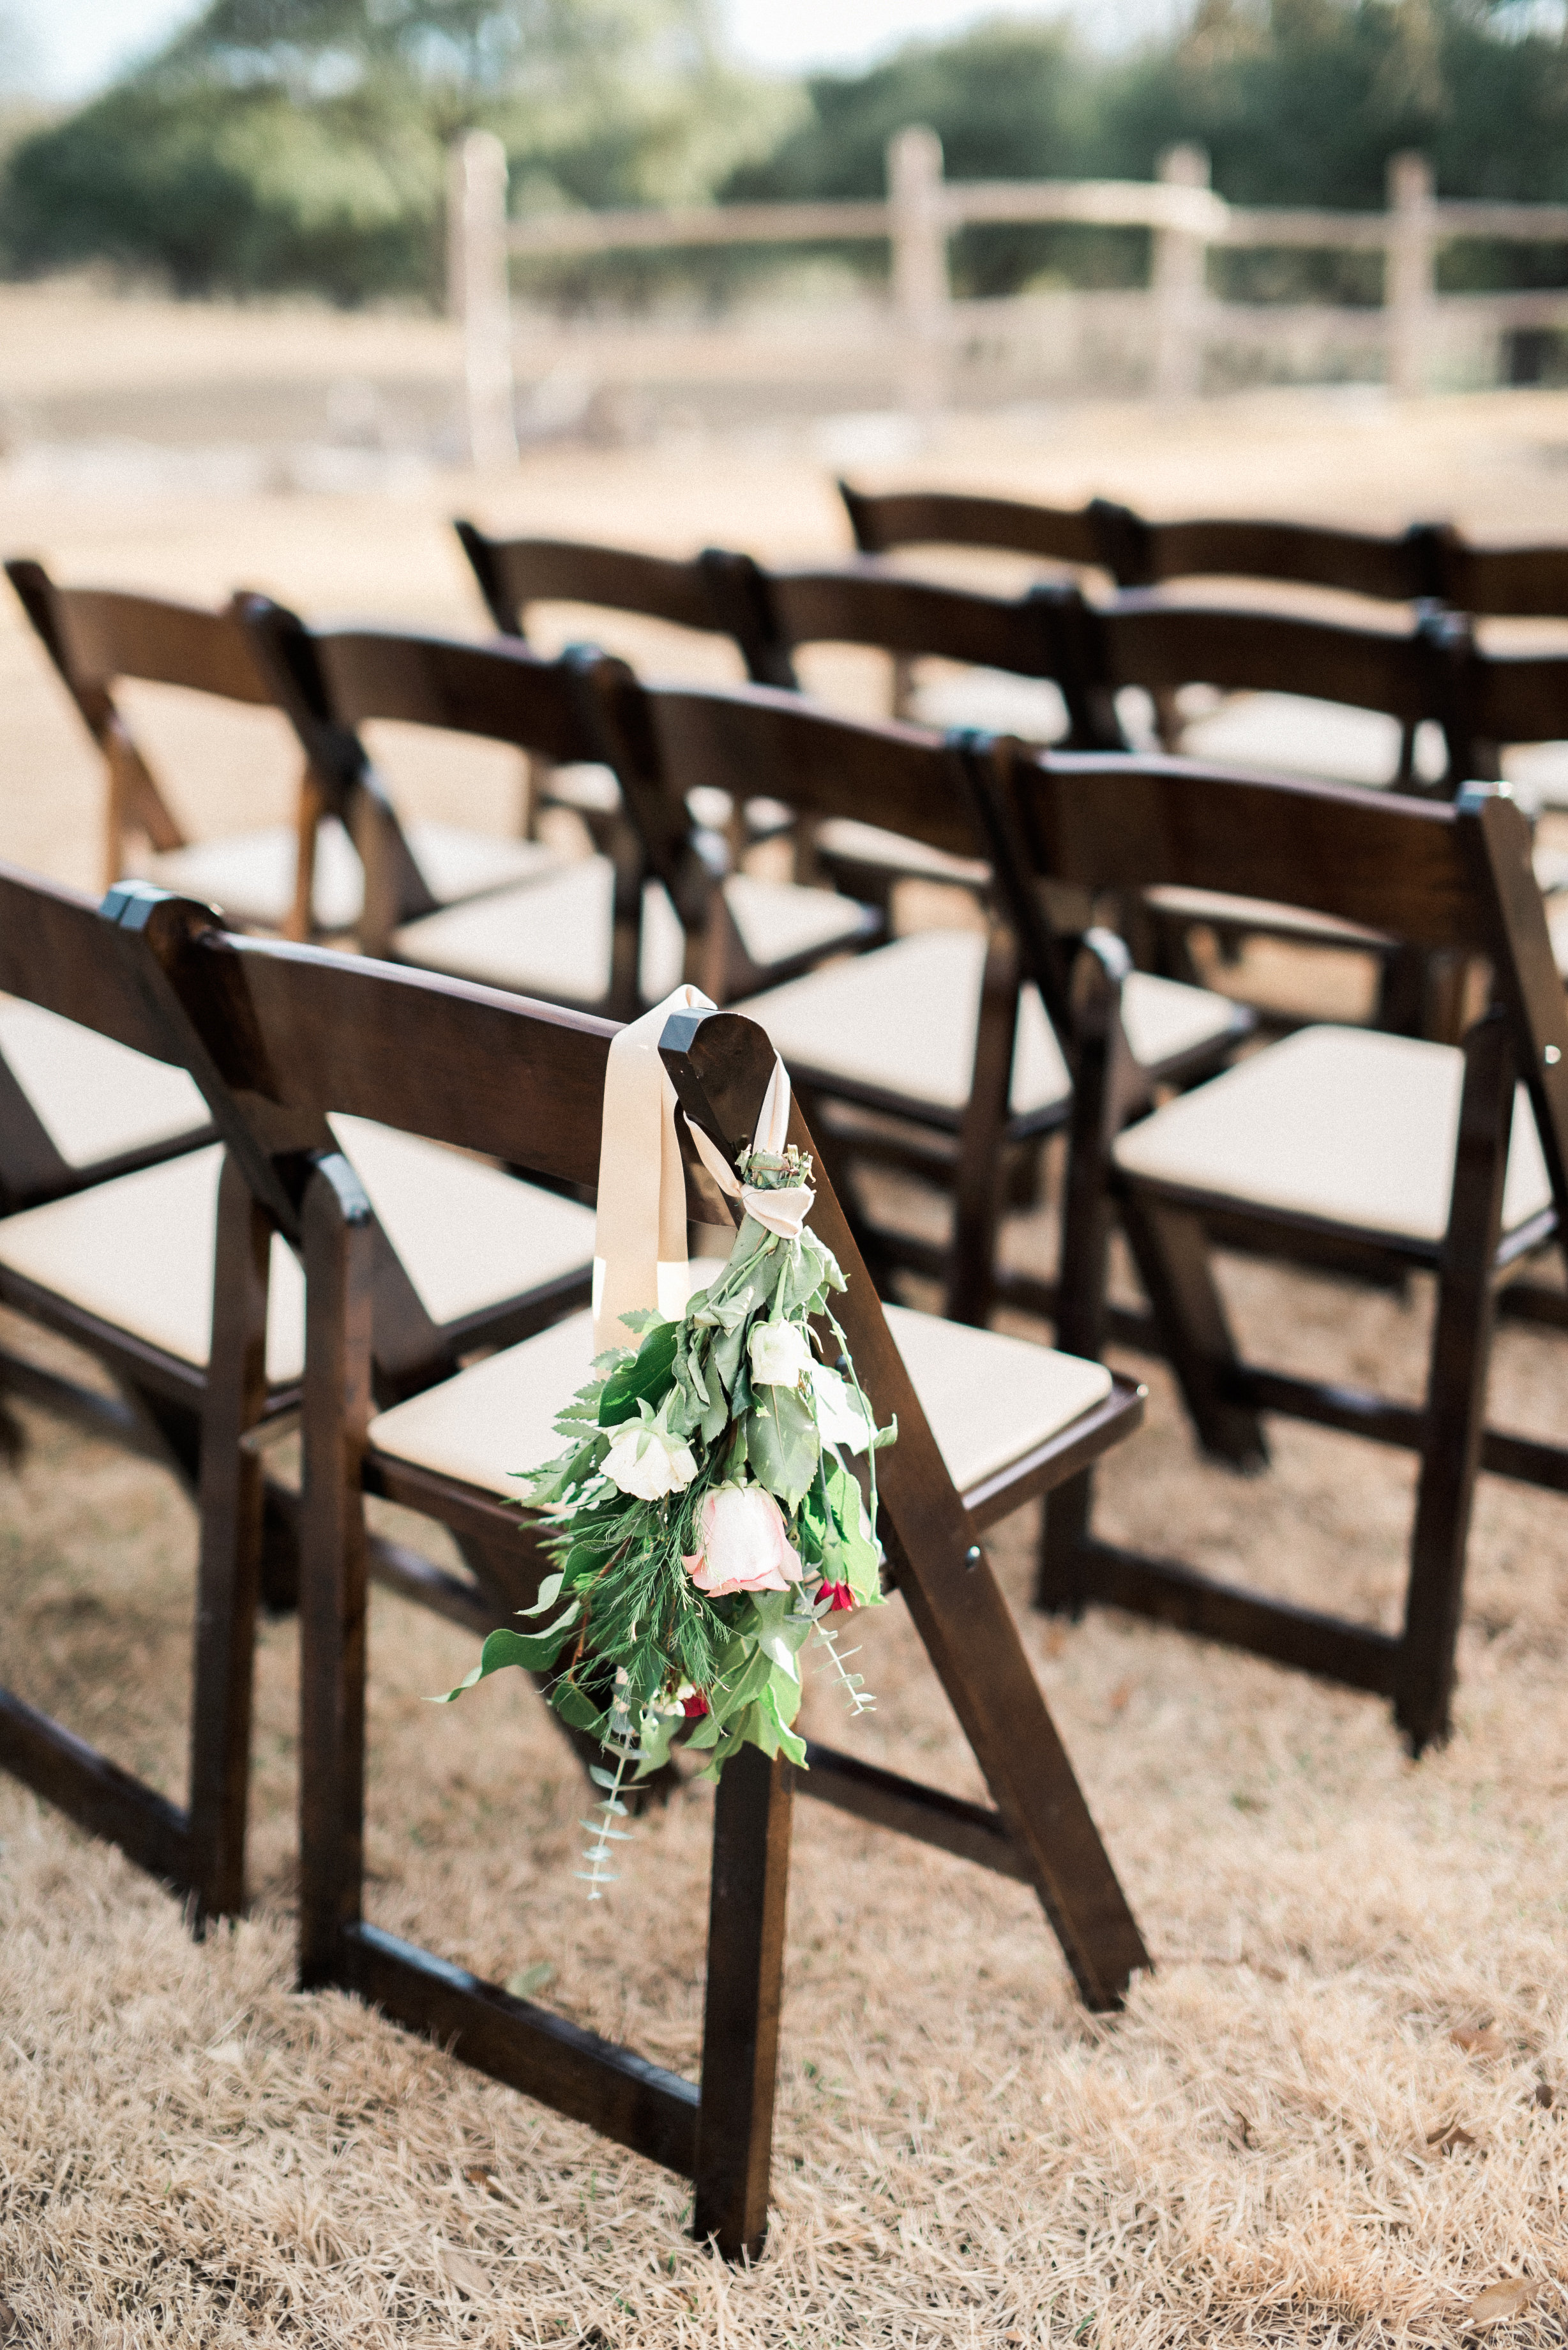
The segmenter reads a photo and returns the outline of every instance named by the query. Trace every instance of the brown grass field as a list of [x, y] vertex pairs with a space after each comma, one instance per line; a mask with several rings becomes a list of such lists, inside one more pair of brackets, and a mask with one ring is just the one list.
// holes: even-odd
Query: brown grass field
[[[1064, 1627], [1029, 1610], [1031, 1517], [1002, 1529], [994, 1553], [1044, 1687], [1158, 1961], [1116, 2020], [1084, 2015], [1036, 1905], [1023, 1888], [798, 1805], [771, 2241], [753, 2272], [728, 2272], [685, 2236], [685, 2185], [460, 2067], [345, 1999], [291, 1989], [296, 1628], [267, 1624], [260, 1652], [250, 1917], [195, 1945], [174, 1900], [8, 1783], [0, 1783], [0, 2342], [129, 2350], [165, 2346], [597, 2344], [600, 2350], [993, 2350], [993, 2346], [1544, 2345], [1568, 2342], [1568, 1504], [1485, 1480], [1477, 1506], [1454, 1739], [1413, 1766], [1378, 1704], [1108, 1614]], [[614, 1899], [589, 1910], [571, 1873], [582, 1783], [532, 1694], [498, 1683], [447, 1712], [423, 1702], [467, 1669], [472, 1641], [381, 1595], [372, 1614], [371, 1912], [489, 1975], [549, 1968], [546, 2000], [681, 2069], [693, 2065], [700, 2028], [708, 1794], [694, 1787], [639, 1830]], [[472, 630], [480, 614], [446, 525], [451, 514], [673, 549], [727, 540], [785, 556], [845, 543], [820, 446], [801, 433], [534, 452], [505, 480], [439, 473], [377, 493], [138, 487], [0, 463], [0, 540], [44, 554], [63, 574], [213, 598], [242, 579], [300, 603]], [[1044, 496], [1126, 494], [1157, 510], [1282, 510], [1387, 525], [1445, 512], [1500, 539], [1568, 529], [1568, 399], [1526, 393], [1398, 408], [1368, 396], [1272, 394], [1169, 415], [1125, 407], [946, 422], [902, 473]], [[178, 1793], [191, 1638], [192, 1513], [163, 1474], [26, 1415], [31, 1449], [0, 1490], [5, 1679]], [[1146, 1365], [1150, 1419], [1104, 1478], [1106, 1523], [1208, 1567], [1392, 1623], [1401, 1590], [1412, 1464], [1332, 1435], [1278, 1422], [1271, 1472], [1246, 1483], [1199, 1464], [1165, 1377]], [[98, 777], [77, 723], [13, 608], [0, 607], [0, 854], [95, 887]], [[1226, 1286], [1245, 1340], [1292, 1364], [1418, 1392], [1430, 1305], [1234, 1262]], [[853, 1733], [861, 1752], [976, 1794], [974, 1767], [898, 1606], [867, 1626], [865, 1669], [881, 1708]], [[171, 698], [145, 721], [174, 754], [191, 821], [231, 829], [286, 808], [290, 762], [265, 721], [236, 733]], [[260, 364], [257, 319], [98, 307], [115, 367], [195, 390]], [[92, 386], [90, 338], [0, 294], [0, 399], [42, 398], [46, 373]], [[1563, 1429], [1568, 1358], [1558, 1340], [1510, 1326], [1498, 1344], [1493, 1417], [1545, 1434]], [[512, 770], [399, 744], [398, 782], [417, 811], [507, 824]], [[323, 319], [298, 366], [348, 372]], [[1013, 1228], [1022, 1257], [1049, 1252], [1049, 1211]], [[818, 1733], [841, 1734], [821, 1681], [807, 1700]], [[826, 681], [863, 699], [877, 681], [844, 666]], [[613, 639], [652, 661], [668, 650], [631, 628]]]

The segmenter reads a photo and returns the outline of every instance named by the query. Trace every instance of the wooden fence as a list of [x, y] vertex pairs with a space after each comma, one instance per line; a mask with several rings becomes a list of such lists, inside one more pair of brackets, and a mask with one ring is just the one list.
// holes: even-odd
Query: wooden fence
[[[1146, 305], [1149, 386], [1162, 399], [1191, 398], [1200, 390], [1208, 348], [1268, 320], [1272, 305], [1220, 303], [1207, 292], [1209, 250], [1238, 247], [1380, 251], [1385, 256], [1383, 307], [1364, 316], [1383, 349], [1386, 381], [1405, 397], [1424, 391], [1439, 317], [1459, 313], [1495, 328], [1568, 327], [1568, 290], [1438, 296], [1435, 271], [1439, 245], [1457, 239], [1568, 244], [1568, 207], [1438, 201], [1425, 157], [1398, 154], [1388, 164], [1388, 209], [1378, 213], [1233, 206], [1211, 191], [1208, 156], [1198, 147], [1175, 147], [1161, 158], [1157, 181], [947, 182], [938, 135], [917, 125], [889, 141], [886, 200], [566, 213], [508, 219], [505, 151], [493, 134], [472, 132], [452, 149], [449, 185], [449, 303], [463, 328], [470, 451], [476, 465], [504, 463], [518, 453], [509, 259], [721, 245], [885, 242], [891, 247], [892, 319], [900, 348], [903, 405], [918, 415], [943, 405], [950, 354], [970, 315], [997, 307], [954, 301], [949, 279], [948, 238], [970, 224], [1077, 223], [1147, 228], [1153, 250]], [[1324, 318], [1356, 316], [1323, 306]]]

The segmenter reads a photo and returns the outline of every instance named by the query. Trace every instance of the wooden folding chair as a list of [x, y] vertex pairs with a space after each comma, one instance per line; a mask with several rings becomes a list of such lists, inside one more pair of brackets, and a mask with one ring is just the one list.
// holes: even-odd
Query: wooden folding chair
[[[716, 573], [732, 559], [714, 549], [686, 560], [583, 542], [544, 538], [493, 539], [466, 519], [453, 525], [494, 626], [504, 634], [526, 639], [531, 610], [540, 604], [558, 604], [630, 615], [710, 639], [735, 637], [726, 608], [731, 598], [715, 596]], [[600, 851], [614, 856], [621, 807], [612, 775], [595, 764], [564, 764], [536, 753], [529, 758], [521, 830], [534, 837], [544, 808], [567, 807], [585, 823]], [[737, 864], [747, 847], [788, 828], [784, 810], [759, 799], [748, 799], [741, 808], [710, 792], [695, 811], [705, 827], [728, 837]], [[755, 681], [784, 681], [764, 674]]]
[[[117, 1393], [108, 1396], [8, 1345], [0, 1355], [0, 1387], [171, 1466], [197, 1503], [201, 1530], [190, 1799], [178, 1809], [11, 1693], [0, 1697], [0, 1762], [142, 1866], [194, 1896], [199, 1915], [234, 1910], [243, 1904], [252, 1645], [258, 1596], [286, 1604], [295, 1580], [296, 1495], [264, 1474], [264, 1450], [297, 1408], [306, 1336], [298, 1268], [267, 1229], [206, 1125], [175, 1155], [125, 1152], [47, 1198], [0, 1218], [0, 1302], [87, 1352], [110, 1373]], [[579, 1305], [588, 1292], [592, 1222], [586, 1211], [471, 1160], [360, 1123], [341, 1129], [373, 1201], [375, 1387], [389, 1405], [449, 1373], [477, 1348], [508, 1343]], [[61, 1067], [99, 1082], [108, 1067], [122, 1097], [144, 1090], [150, 1117], [176, 1097], [188, 1125], [206, 1106], [143, 1000], [139, 960], [87, 899], [0, 868], [0, 984], [13, 1000], [0, 1015], [47, 1022], [47, 1041]], [[504, 1586], [475, 1551], [472, 1583], [449, 1575], [396, 1544], [377, 1543], [373, 1564], [381, 1580], [461, 1621], [489, 1625]], [[453, 1244], [453, 1226], [483, 1251], [477, 1267]], [[138, 884], [110, 893], [118, 910], [140, 903]], [[15, 1130], [0, 1119], [0, 1164]]]
[[257, 660], [296, 728], [310, 761], [356, 792], [368, 881], [363, 935], [370, 951], [495, 985], [625, 1017], [667, 994], [685, 972], [721, 1001], [784, 981], [832, 953], [859, 948], [878, 933], [879, 916], [843, 895], [726, 871], [723, 846], [681, 814], [706, 871], [722, 868], [695, 931], [690, 891], [671, 900], [649, 881], [638, 836], [621, 824], [615, 854], [566, 862], [514, 888], [432, 912], [411, 894], [393, 816], [357, 730], [369, 721], [388, 718], [505, 743], [559, 763], [604, 759], [593, 700], [582, 689], [598, 657], [585, 650], [548, 661], [514, 640], [472, 645], [381, 629], [310, 630], [292, 614], [259, 597], [242, 606]]
[[[1023, 984], [1010, 934], [993, 923], [989, 935], [978, 930], [925, 930], [747, 999], [747, 1013], [767, 1030], [809, 1103], [814, 1126], [836, 1169], [846, 1159], [891, 1161], [954, 1193], [953, 1233], [947, 1248], [860, 1220], [858, 1230], [880, 1273], [899, 1264], [944, 1279], [949, 1317], [983, 1325], [992, 1299], [1023, 1279], [999, 1275], [994, 1263], [1005, 1159], [1064, 1124], [1070, 1103], [1070, 1074], [1053, 1020], [1067, 1016], [1066, 993]], [[929, 731], [843, 719], [783, 690], [757, 687], [716, 691], [639, 685], [624, 664], [605, 661], [592, 672], [603, 738], [654, 870], [695, 933], [712, 887], [673, 779], [724, 786], [742, 776], [810, 822], [853, 817], [955, 859], [982, 842], [951, 748]], [[1129, 984], [1127, 1021], [1150, 1083], [1179, 1083], [1222, 1062], [1251, 1027], [1251, 1015], [1223, 997], [1141, 973]]]
[[[587, 1315], [499, 1355], [394, 1410], [374, 1412], [364, 1307], [369, 1270], [363, 1197], [327, 1119], [345, 1111], [498, 1157], [572, 1188], [597, 1183], [608, 1024], [449, 980], [218, 931], [202, 910], [170, 899], [139, 909], [140, 937], [231, 1148], [279, 1223], [300, 1235], [310, 1318], [303, 1420], [305, 1475], [301, 1802], [301, 1981], [348, 1987], [458, 2056], [696, 2181], [694, 2231], [732, 2259], [759, 2251], [765, 2230], [792, 1794], [804, 1793], [1034, 1885], [1087, 2003], [1114, 2007], [1147, 1955], [981, 1547], [984, 1529], [1129, 1431], [1142, 1409], [1138, 1390], [1042, 1347], [882, 1310], [822, 1171], [811, 1222], [849, 1278], [840, 1319], [877, 1414], [898, 1413], [899, 1435], [878, 1476], [891, 1569], [992, 1789], [995, 1809], [959, 1801], [832, 1751], [810, 1750], [806, 1773], [747, 1749], [726, 1768], [717, 1798], [701, 2081], [695, 2085], [385, 1931], [364, 1917], [363, 1804], [367, 1488], [544, 1565], [510, 1502], [512, 1470], [551, 1451], [550, 1418], [585, 1374], [593, 1342]], [[683, 1109], [729, 1155], [753, 1125], [775, 1057], [761, 1029], [738, 1015], [688, 1014], [669, 1023], [661, 1049]], [[688, 1208], [705, 1222], [712, 1192], [692, 1181]], [[813, 1137], [796, 1109], [789, 1139], [809, 1152]]]
[[[33, 560], [15, 560], [5, 566], [15, 589], [106, 762], [105, 886], [140, 868], [165, 884], [223, 906], [230, 920], [299, 936], [356, 932], [363, 916], [363, 878], [351, 839], [362, 827], [359, 813], [334, 774], [305, 765], [294, 822], [223, 837], [190, 841], [114, 696], [124, 680], [176, 687], [245, 707], [270, 707], [273, 696], [236, 615], [241, 598], [213, 612], [123, 591], [61, 588]], [[403, 844], [414, 892], [428, 910], [513, 883], [552, 861], [539, 847], [429, 823], [410, 826]]]
[[[1027, 968], [1051, 968], [1057, 952], [1037, 891], [1043, 878], [1088, 888], [1218, 888], [1369, 925], [1425, 952], [1484, 959], [1492, 974], [1492, 1003], [1458, 1047], [1339, 1027], [1308, 1027], [1127, 1127], [1127, 1106], [1141, 1093], [1122, 1024], [1127, 980], [1115, 941], [1096, 936], [1079, 966], [1078, 1069], [1066, 1200], [1058, 1341], [1081, 1354], [1099, 1353], [1106, 1328], [1106, 1243], [1112, 1210], [1121, 1220], [1189, 1411], [1206, 1451], [1244, 1468], [1267, 1460], [1262, 1415], [1277, 1411], [1417, 1452], [1420, 1469], [1404, 1623], [1397, 1635], [1226, 1586], [1184, 1564], [1137, 1555], [1092, 1534], [1086, 1479], [1052, 1502], [1042, 1557], [1041, 1604], [1071, 1609], [1101, 1598], [1387, 1697], [1414, 1752], [1447, 1733], [1473, 1485], [1478, 1468], [1568, 1492], [1568, 1449], [1486, 1427], [1490, 1343], [1499, 1288], [1568, 1227], [1568, 1012], [1550, 947], [1525, 818], [1502, 791], [1472, 785], [1452, 806], [1239, 775], [1178, 761], [1063, 757], [1000, 745], [971, 764]], [[1420, 1267], [1437, 1275], [1437, 1304], [1426, 1399], [1416, 1408], [1342, 1382], [1308, 1380], [1240, 1360], [1210, 1266], [1211, 1246], [1230, 1244], [1389, 1271]]]
[[[1064, 659], [1058, 618], [1051, 606], [1033, 598], [1012, 598], [915, 579], [872, 560], [825, 567], [766, 569], [748, 556], [715, 554], [707, 558], [710, 596], [735, 635], [752, 681], [798, 690], [797, 654], [830, 643], [872, 650], [889, 656], [897, 679], [920, 660], [939, 660], [1052, 691], [1031, 737], [1075, 748], [1101, 747], [1122, 741], [1113, 709], [1093, 682], [1079, 681], [1091, 664]], [[810, 854], [847, 891], [890, 912], [891, 889], [901, 879], [934, 881], [985, 896], [990, 874], [982, 860], [943, 855], [916, 841], [900, 839], [860, 819], [837, 818], [809, 828]]]

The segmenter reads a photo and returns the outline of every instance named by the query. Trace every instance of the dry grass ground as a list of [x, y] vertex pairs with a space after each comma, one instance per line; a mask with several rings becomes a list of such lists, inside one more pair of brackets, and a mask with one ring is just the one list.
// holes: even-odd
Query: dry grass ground
[[[685, 2239], [683, 2185], [452, 2064], [344, 1999], [291, 1990], [295, 1628], [271, 1623], [261, 1638], [251, 1917], [195, 1946], [169, 1897], [0, 1781], [0, 2340], [50, 2345], [589, 2344], [623, 2350], [1039, 2345], [1556, 2344], [1568, 2339], [1563, 2132], [1568, 2129], [1568, 1600], [1564, 1503], [1489, 1482], [1478, 1505], [1454, 1740], [1417, 1766], [1402, 1758], [1381, 1706], [1112, 1616], [1059, 1627], [1028, 1609], [1032, 1521], [1002, 1529], [994, 1552], [1031, 1651], [1158, 1960], [1118, 2020], [1087, 2020], [1025, 1891], [799, 1805], [770, 2248], [753, 2273], [729, 2273]], [[466, 1669], [472, 1642], [380, 1596], [372, 1619], [372, 1914], [493, 1975], [549, 1967], [548, 2000], [688, 2069], [699, 2043], [708, 1795], [695, 1788], [639, 1829], [614, 1901], [589, 1911], [570, 1873], [581, 1785], [531, 1694], [498, 1684], [447, 1712], [422, 1702]], [[840, 543], [831, 495], [808, 450], [712, 444], [702, 451], [541, 454], [508, 483], [439, 480], [403, 500], [65, 495], [0, 485], [0, 536], [56, 558], [61, 570], [213, 597], [244, 576], [303, 602], [470, 627], [477, 616], [443, 524], [457, 503], [500, 521], [680, 546], [731, 537], [781, 554]], [[1392, 523], [1443, 509], [1501, 536], [1563, 531], [1568, 401], [1527, 398], [1398, 411], [1302, 399], [1241, 403], [1164, 424], [1133, 411], [947, 431], [921, 470], [1075, 497], [1099, 487], [1164, 506], [1278, 506]], [[190, 1509], [161, 1473], [29, 1418], [30, 1452], [0, 1487], [5, 1678], [174, 1791], [181, 1782], [194, 1533]], [[1402, 1458], [1281, 1424], [1271, 1473], [1249, 1483], [1199, 1467], [1164, 1378], [1155, 1374], [1149, 1423], [1106, 1476], [1107, 1522], [1210, 1566], [1390, 1622], [1397, 1607], [1412, 1477]], [[97, 780], [69, 713], [10, 613], [0, 626], [5, 771], [0, 850], [90, 885]], [[1417, 1391], [1429, 1299], [1376, 1296], [1254, 1265], [1230, 1268], [1231, 1297], [1251, 1345]], [[973, 1767], [897, 1605], [867, 1627], [867, 1674], [882, 1700], [860, 1749], [972, 1793]], [[286, 800], [288, 764], [170, 711], [189, 807], [234, 827]], [[1552, 1339], [1511, 1328], [1498, 1349], [1497, 1417], [1561, 1432], [1568, 1360]], [[421, 809], [505, 820], [509, 777], [420, 760], [406, 774]], [[831, 1698], [817, 1690], [814, 1723], [837, 1735]], [[1045, 1247], [1044, 1219], [1015, 1237], [1024, 1254]]]

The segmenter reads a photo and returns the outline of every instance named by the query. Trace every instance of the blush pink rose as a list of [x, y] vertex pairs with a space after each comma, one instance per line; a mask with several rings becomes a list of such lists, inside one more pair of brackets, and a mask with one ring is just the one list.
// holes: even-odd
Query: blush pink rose
[[801, 1579], [803, 1560], [789, 1541], [784, 1517], [774, 1497], [763, 1486], [718, 1486], [704, 1498], [699, 1519], [699, 1548], [682, 1560], [698, 1588], [711, 1598], [746, 1592], [784, 1591]]

